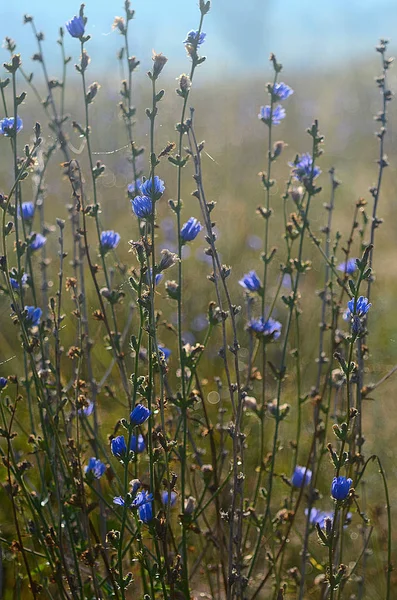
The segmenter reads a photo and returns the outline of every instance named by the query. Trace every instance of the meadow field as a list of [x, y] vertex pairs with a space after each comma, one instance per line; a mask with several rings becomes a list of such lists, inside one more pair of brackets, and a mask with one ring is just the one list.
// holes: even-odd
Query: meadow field
[[[26, 35], [31, 35], [31, 56], [19, 55], [18, 41], [6, 39], [0, 85], [2, 107], [0, 181], [2, 232], [0, 259], [0, 450], [3, 464], [0, 475], [0, 598], [123, 599], [393, 600], [397, 594], [396, 557], [397, 450], [394, 413], [397, 382], [396, 245], [397, 203], [395, 108], [392, 95], [397, 83], [390, 58], [396, 46], [379, 39], [360, 60], [322, 68], [289, 68], [276, 48], [257, 75], [240, 72], [234, 79], [212, 70], [206, 77], [205, 24], [211, 17], [210, 3], [200, 0], [192, 32], [181, 31], [181, 55], [187, 54], [183, 75], [156, 49], [148, 72], [136, 63], [149, 57], [134, 57], [133, 31], [140, 18], [128, 1], [114, 23], [122, 49], [106, 73], [91, 55], [84, 8], [62, 28], [57, 49], [47, 46], [33, 17], [25, 17]], [[48, 53], [59, 52], [59, 72], [47, 69]]]

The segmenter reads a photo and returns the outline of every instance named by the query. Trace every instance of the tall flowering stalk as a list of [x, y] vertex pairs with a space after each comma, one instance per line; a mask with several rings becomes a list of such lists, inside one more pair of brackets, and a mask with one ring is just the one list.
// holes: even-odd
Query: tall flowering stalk
[[[283, 82], [277, 82], [283, 66], [278, 62], [273, 52], [270, 57], [274, 72], [273, 81], [266, 86], [269, 96], [269, 104], [261, 107], [258, 117], [268, 128], [267, 171], [260, 174], [265, 193], [265, 206], [259, 208], [258, 213], [265, 219], [264, 236], [264, 249], [261, 257], [263, 262], [263, 282], [261, 286], [261, 312], [263, 320], [267, 318], [266, 314], [270, 300], [268, 293], [268, 277], [269, 267], [275, 255], [275, 248], [270, 249], [270, 232], [269, 228], [272, 211], [270, 204], [270, 192], [275, 182], [272, 178], [272, 170], [273, 164], [281, 154], [285, 145], [283, 141], [278, 141], [273, 146], [273, 128], [278, 125], [286, 116], [285, 109], [278, 102], [285, 100], [293, 94], [293, 90]], [[261, 377], [262, 381], [261, 416], [261, 421], [259, 455], [259, 467], [253, 502], [254, 506], [257, 500], [262, 480], [263, 466], [263, 458], [265, 451], [265, 426], [267, 401], [266, 397], [268, 380], [267, 369], [267, 349], [266, 338], [262, 337], [259, 341], [262, 353]], [[247, 377], [248, 382], [251, 376], [251, 365]], [[272, 309], [267, 316], [271, 317]], [[277, 294], [272, 305], [276, 300]]]
[[[176, 127], [179, 134], [177, 145], [177, 155], [169, 157], [170, 162], [177, 167], [177, 197], [176, 202], [172, 204], [172, 208], [176, 215], [176, 225], [178, 237], [178, 254], [180, 258], [178, 265], [178, 273], [176, 294], [177, 304], [177, 315], [178, 349], [181, 372], [182, 400], [181, 410], [182, 418], [183, 442], [181, 460], [181, 512], [185, 511], [186, 493], [187, 444], [188, 426], [187, 422], [188, 400], [185, 372], [186, 371], [182, 323], [183, 281], [182, 271], [183, 267], [182, 254], [182, 248], [185, 241], [182, 234], [182, 200], [181, 196], [182, 188], [182, 170], [186, 164], [188, 157], [182, 158], [184, 136], [188, 131], [188, 126], [186, 122], [186, 113], [192, 84], [196, 68], [205, 61], [205, 57], [200, 57], [198, 51], [205, 39], [205, 34], [202, 30], [204, 17], [210, 10], [210, 1], [200, 0], [200, 20], [198, 30], [189, 32], [184, 43], [187, 53], [191, 60], [190, 76], [183, 74], [179, 77], [179, 86], [176, 91], [183, 101], [180, 120]], [[188, 582], [188, 566], [187, 535], [186, 526], [182, 522], [182, 557], [183, 579], [185, 583], [185, 594], [189, 594]]]
[[[381, 75], [375, 79], [382, 96], [382, 107], [379, 113], [375, 116], [375, 120], [380, 123], [380, 128], [376, 135], [379, 140], [378, 177], [376, 186], [369, 188], [373, 199], [373, 204], [372, 217], [369, 242], [372, 247], [369, 257], [369, 265], [372, 269], [373, 255], [373, 250], [375, 238], [375, 231], [382, 222], [378, 217], [377, 213], [384, 170], [389, 165], [385, 149], [385, 138], [387, 131], [387, 104], [392, 100], [393, 95], [388, 86], [388, 81], [387, 77], [389, 69], [393, 59], [387, 57], [386, 54], [388, 40], [381, 39], [379, 44], [376, 48], [381, 57], [382, 71]], [[372, 280], [368, 280], [368, 285], [367, 296], [370, 298]]]
[[115, 307], [117, 300], [112, 293], [109, 274], [107, 264], [105, 258], [106, 250], [101, 243], [101, 226], [99, 220], [99, 206], [97, 196], [97, 179], [101, 176], [104, 171], [105, 167], [98, 162], [94, 165], [91, 144], [91, 139], [89, 119], [89, 107], [95, 98], [99, 89], [99, 85], [96, 81], [87, 88], [86, 79], [86, 73], [90, 60], [85, 48], [85, 44], [91, 37], [84, 35], [86, 22], [86, 18], [84, 15], [84, 5], [81, 6], [79, 18], [84, 25], [83, 29], [73, 30], [72, 36], [79, 38], [81, 46], [81, 52], [80, 63], [76, 65], [76, 70], [81, 74], [85, 111], [85, 124], [84, 128], [74, 121], [74, 126], [86, 140], [90, 171], [94, 204], [89, 213], [94, 219], [103, 271], [108, 292], [108, 298], [110, 306], [110, 310], [114, 331], [112, 332], [108, 329], [111, 345], [116, 356], [120, 371], [123, 386], [127, 400], [131, 397], [124, 363], [121, 357], [120, 338], [117, 322]]
[[[329, 303], [329, 298], [332, 298], [332, 278], [330, 279], [331, 270], [327, 262], [325, 266], [324, 286], [321, 297], [321, 314], [318, 355], [316, 360], [318, 364], [317, 371], [316, 384], [312, 394], [316, 399], [314, 404], [313, 417], [314, 430], [317, 431], [320, 420], [320, 401], [321, 396], [320, 385], [323, 366], [329, 362], [325, 352], [325, 335], [327, 328], [326, 320], [327, 316], [327, 307]], [[305, 577], [307, 561], [308, 556], [307, 551], [309, 540], [310, 529], [313, 522], [313, 515], [316, 515], [316, 510], [313, 506], [315, 501], [315, 486], [316, 478], [312, 477], [309, 484], [308, 501], [302, 556], [301, 576], [299, 594], [300, 600], [303, 598], [305, 590]], [[324, 206], [328, 213], [327, 223], [322, 230], [325, 236], [325, 254], [329, 259], [331, 254], [331, 243], [332, 221], [333, 212], [335, 207], [335, 193], [340, 183], [335, 176], [335, 169], [331, 168], [329, 172], [330, 176], [331, 187], [330, 202]], [[317, 461], [317, 439], [314, 438], [310, 461], [311, 459], [310, 467], [313, 472]], [[297, 434], [297, 447], [300, 439], [300, 424], [301, 410], [299, 405], [299, 428]], [[327, 373], [325, 385], [329, 385], [329, 390], [331, 390], [330, 379], [330, 375]], [[324, 391], [326, 394], [326, 388], [324, 385]], [[330, 407], [328, 402], [328, 412]], [[335, 255], [335, 247], [333, 253]], [[330, 400], [330, 393], [328, 396]]]
[[305, 192], [298, 200], [297, 207], [299, 211], [300, 220], [295, 219], [295, 225], [299, 233], [299, 240], [297, 256], [294, 260], [296, 272], [291, 294], [287, 297], [283, 295], [282, 299], [288, 310], [287, 322], [284, 331], [284, 341], [281, 356], [280, 365], [275, 374], [277, 379], [277, 394], [275, 404], [276, 417], [268, 482], [266, 506], [256, 543], [253, 558], [249, 570], [250, 576], [254, 569], [260, 548], [263, 534], [271, 513], [271, 504], [274, 473], [280, 425], [280, 414], [281, 398], [286, 367], [287, 346], [298, 297], [299, 282], [301, 274], [305, 273], [309, 267], [309, 263], [303, 260], [303, 248], [311, 200], [322, 189], [317, 187], [314, 180], [320, 173], [320, 169], [316, 166], [315, 161], [321, 153], [320, 146], [323, 140], [318, 128], [318, 124], [316, 121], [308, 131], [308, 133], [312, 139], [312, 155], [305, 154], [297, 157], [291, 165], [294, 178], [304, 185]]
[[126, 129], [128, 141], [131, 153], [131, 159], [133, 180], [131, 185], [133, 186], [132, 194], [137, 195], [139, 191], [138, 186], [138, 182], [140, 175], [140, 171], [137, 165], [137, 159], [143, 152], [143, 148], [137, 148], [134, 139], [133, 132], [134, 118], [136, 111], [132, 104], [133, 97], [132, 92], [132, 76], [134, 72], [139, 66], [140, 62], [136, 57], [130, 55], [129, 36], [129, 28], [136, 12], [131, 9], [131, 4], [129, 0], [125, 0], [124, 6], [125, 14], [125, 18], [116, 16], [113, 26], [124, 38], [124, 45], [119, 54], [120, 62], [125, 57], [126, 66], [128, 75], [127, 79], [122, 81], [120, 94], [122, 98], [120, 105], [120, 109]]
[[[227, 598], [230, 599], [241, 596], [247, 582], [242, 573], [243, 510], [245, 473], [244, 472], [244, 448], [243, 444], [245, 437], [242, 427], [243, 409], [245, 394], [242, 388], [238, 364], [240, 346], [237, 336], [236, 316], [240, 312], [240, 308], [233, 304], [226, 280], [231, 272], [231, 268], [221, 264], [216, 245], [216, 236], [213, 230], [214, 225], [211, 216], [212, 206], [207, 202], [204, 187], [200, 154], [203, 150], [205, 144], [197, 142], [193, 124], [193, 112], [192, 108], [188, 132], [190, 151], [194, 160], [195, 170], [194, 179], [198, 189], [193, 193], [199, 200], [207, 234], [206, 239], [209, 245], [208, 253], [212, 260], [213, 272], [210, 277], [215, 287], [218, 305], [222, 319], [222, 334], [223, 344], [220, 354], [224, 362], [233, 416], [233, 421], [228, 429], [233, 442], [233, 477], [232, 500], [228, 517], [229, 526]], [[226, 319], [230, 317], [232, 332], [232, 339], [229, 345], [227, 340]], [[233, 371], [231, 370], [228, 359], [228, 351], [233, 355]], [[221, 294], [223, 288], [227, 310], [223, 309]], [[232, 381], [232, 372], [236, 382]]]

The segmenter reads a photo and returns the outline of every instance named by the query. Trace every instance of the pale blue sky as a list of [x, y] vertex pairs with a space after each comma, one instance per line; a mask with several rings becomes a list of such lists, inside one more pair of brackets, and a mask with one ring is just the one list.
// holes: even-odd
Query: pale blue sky
[[[211, 12], [207, 15], [204, 28], [208, 36], [202, 52], [208, 56], [207, 70], [232, 76], [236, 73], [249, 73], [267, 68], [268, 54], [273, 50], [284, 65], [292, 69], [323, 66], [327, 67], [338, 62], [356, 61], [360, 56], [369, 56], [379, 37], [392, 37], [397, 28], [397, 0], [213, 0]], [[149, 67], [152, 48], [165, 54], [173, 63], [175, 72], [186, 69], [185, 51], [181, 43], [187, 31], [198, 26], [199, 13], [197, 0], [134, 0], [131, 5], [136, 11], [136, 18], [132, 25], [131, 52], [140, 59], [145, 70]], [[56, 67], [58, 27], [78, 11], [80, 3], [43, 0], [0, 0], [0, 34], [2, 40], [7, 35], [14, 38], [26, 60], [35, 50], [34, 43], [29, 27], [22, 24], [23, 13], [34, 14], [37, 26], [46, 33], [46, 57], [52, 60], [51, 69]], [[86, 0], [87, 30], [92, 36], [89, 52], [95, 60], [91, 67], [102, 65], [115, 67], [114, 57], [120, 45], [120, 36], [111, 29], [114, 16], [123, 14], [123, 0]], [[67, 50], [75, 59], [78, 54], [78, 42], [67, 37]], [[0, 55], [3, 63], [7, 58], [7, 52], [1, 48]]]

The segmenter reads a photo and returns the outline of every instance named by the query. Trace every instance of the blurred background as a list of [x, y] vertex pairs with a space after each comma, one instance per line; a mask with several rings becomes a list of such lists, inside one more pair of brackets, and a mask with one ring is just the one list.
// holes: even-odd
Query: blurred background
[[[397, 26], [397, 8], [394, 0], [334, 0], [330, 2], [316, 2], [306, 0], [215, 0], [211, 8], [211, 16], [206, 23], [207, 38], [206, 53], [210, 59], [205, 71], [215, 76], [221, 74], [234, 78], [244, 75], [263, 73], [268, 53], [275, 52], [288, 67], [301, 70], [347, 67], [368, 56], [370, 49], [378, 38], [392, 36]], [[134, 53], [141, 58], [143, 69], [148, 70], [152, 48], [163, 53], [171, 59], [177, 71], [185, 66], [180, 44], [185, 34], [197, 21], [197, 2], [193, 0], [137, 0], [132, 4], [137, 18], [133, 41]], [[48, 46], [57, 40], [59, 26], [78, 12], [79, 3], [57, 3], [46, 0], [16, 0], [10, 3], [3, 0], [1, 10], [1, 37], [10, 36], [17, 40], [22, 53], [29, 52], [29, 40], [22, 22], [23, 14], [34, 14], [38, 28], [44, 28]], [[112, 56], [119, 48], [118, 34], [111, 29], [114, 16], [122, 14], [123, 2], [116, 0], [86, 0], [85, 5], [89, 19], [87, 31], [93, 38], [91, 46], [96, 58], [96, 70], [112, 68]], [[49, 57], [50, 64], [55, 67], [56, 57], [54, 53]], [[69, 46], [73, 47], [73, 41], [69, 39]]]
[[[263, 221], [255, 212], [265, 199], [258, 173], [266, 168], [267, 129], [257, 118], [260, 106], [267, 103], [266, 83], [273, 77], [268, 57], [273, 51], [284, 67], [281, 78], [296, 91], [284, 104], [288, 115], [273, 133], [288, 144], [274, 168], [273, 177], [278, 181], [272, 189], [272, 207], [275, 214], [271, 230], [271, 244], [280, 247], [280, 256], [273, 262], [272, 283], [275, 289], [284, 252], [282, 196], [289, 173], [288, 163], [299, 153], [310, 151], [310, 139], [306, 131], [316, 117], [325, 138], [324, 155], [320, 158], [322, 195], [316, 197], [310, 222], [314, 233], [320, 236], [327, 217], [323, 204], [330, 200], [329, 167], [336, 167], [336, 176], [342, 183], [337, 192], [333, 232], [340, 231], [345, 242], [352, 223], [355, 202], [362, 196], [368, 201], [367, 214], [372, 212], [372, 198], [367, 190], [377, 182], [378, 144], [373, 117], [381, 108], [381, 96], [374, 79], [381, 71], [381, 56], [373, 49], [380, 38], [390, 38], [389, 55], [396, 54], [397, 6], [395, 0], [334, 0], [328, 3], [309, 0], [215, 0], [202, 28], [208, 35], [200, 52], [208, 58], [195, 74], [190, 103], [194, 107], [197, 136], [206, 141], [203, 163], [207, 199], [217, 201], [214, 217], [217, 223], [222, 261], [233, 266], [232, 290], [237, 303], [243, 303], [243, 293], [237, 282], [250, 268], [262, 271]], [[125, 76], [116, 57], [123, 40], [112, 27], [114, 17], [123, 14], [123, 1], [87, 0], [85, 13], [88, 18], [87, 31], [92, 37], [86, 48], [92, 60], [87, 73], [88, 83], [97, 80], [102, 87], [90, 110], [93, 152], [108, 168], [98, 184], [103, 226], [120, 232], [119, 258], [129, 267], [136, 266], [127, 242], [138, 235], [125, 190], [132, 177], [126, 146], [127, 138], [118, 110], [120, 82]], [[157, 151], [176, 139], [175, 124], [180, 120], [181, 100], [175, 93], [178, 75], [191, 69], [183, 44], [187, 31], [198, 28], [199, 14], [196, 0], [136, 0], [131, 7], [137, 11], [131, 26], [130, 51], [142, 63], [133, 76], [134, 105], [137, 109], [134, 136], [138, 145], [148, 146], [149, 124], [144, 112], [151, 92], [146, 72], [151, 68], [152, 49], [169, 57], [159, 82], [166, 92], [157, 121]], [[376, 235], [375, 268], [371, 317], [370, 356], [367, 362], [367, 383], [379, 380], [397, 363], [397, 316], [394, 305], [397, 292], [397, 255], [396, 102], [389, 103], [388, 130], [385, 146], [390, 165], [385, 171], [378, 214], [384, 221]], [[12, 3], [2, 0], [0, 26], [1, 38], [13, 37], [27, 73], [33, 72], [38, 91], [45, 94], [39, 63], [30, 61], [37, 49], [30, 25], [23, 25], [23, 14], [33, 14], [37, 29], [45, 33], [44, 51], [50, 77], [61, 77], [62, 63], [57, 41], [60, 27], [78, 11], [79, 6], [59, 2], [16, 0]], [[378, 388], [365, 406], [366, 456], [377, 452], [385, 463], [394, 499], [397, 495], [397, 448], [395, 442], [395, 411], [397, 383], [396, 375]], [[207, 303], [213, 299], [212, 285], [205, 278], [211, 272], [203, 252], [205, 245], [203, 237], [186, 249], [184, 324], [188, 341], [203, 341]], [[313, 386], [321, 305], [315, 291], [323, 285], [323, 264], [316, 249], [307, 240], [305, 258], [313, 259], [313, 267], [302, 286], [305, 393]], [[83, 122], [81, 82], [73, 66], [79, 59], [79, 42], [66, 34], [65, 45], [72, 60], [69, 64], [66, 98], [67, 112], [72, 117], [66, 125], [73, 155], [87, 169], [86, 149], [70, 125], [72, 120]], [[46, 220], [53, 227], [56, 217], [67, 218], [66, 206], [70, 201], [70, 189], [59, 168], [61, 153], [54, 157], [47, 175]], [[176, 194], [176, 170], [164, 160], [157, 171], [166, 184], [166, 195], [159, 205], [159, 245], [174, 250], [175, 222], [166, 202]], [[19, 112], [25, 124], [18, 140], [27, 144], [34, 123], [40, 120], [48, 145], [54, 141], [42, 109], [25, 82], [20, 78], [18, 88], [29, 93]], [[19, 372], [12, 326], [2, 320], [0, 336], [0, 361], [12, 360], [3, 370]], [[12, 184], [11, 156], [5, 140], [1, 140], [0, 192], [6, 193]], [[183, 174], [184, 217], [199, 216], [196, 200], [189, 195], [194, 188], [189, 164]], [[57, 235], [50, 235], [47, 246], [53, 259], [52, 272], [55, 280], [57, 269]], [[370, 473], [368, 500], [379, 501], [378, 474]], [[177, 352], [172, 334], [164, 328], [159, 335], [164, 343]], [[286, 445], [295, 428], [293, 410], [284, 430]], [[98, 345], [96, 364], [106, 368], [109, 357]], [[214, 375], [218, 367], [215, 343], [208, 353]], [[175, 307], [164, 302], [164, 318], [174, 321]], [[397, 90], [396, 69], [389, 71], [389, 89]], [[9, 314], [8, 300], [0, 297], [1, 316]], [[65, 340], [73, 341], [73, 330], [66, 319]], [[139, 166], [147, 176], [148, 156], [144, 153]], [[24, 201], [31, 200], [30, 182], [24, 183]], [[375, 584], [368, 599], [383, 598]], [[0, 48], [1, 63], [10, 58], [6, 48]], [[285, 310], [280, 304], [275, 315], [282, 321]], [[360, 251], [357, 237], [352, 254], [357, 257]], [[374, 572], [381, 570], [377, 558], [373, 561]], [[127, 282], [117, 275], [120, 287]], [[209, 382], [208, 395], [216, 388]], [[244, 318], [239, 323], [244, 337]], [[289, 202], [287, 212], [295, 209]]]

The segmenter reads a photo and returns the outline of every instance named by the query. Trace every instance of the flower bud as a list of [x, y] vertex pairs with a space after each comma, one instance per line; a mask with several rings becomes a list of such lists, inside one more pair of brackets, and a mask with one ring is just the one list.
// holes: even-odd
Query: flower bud
[[273, 148], [273, 158], [276, 158], [280, 156], [284, 148], [287, 144], [286, 144], [282, 141], [276, 141]]
[[254, 397], [248, 396], [247, 395], [244, 399], [244, 407], [251, 410], [257, 410], [257, 401]]
[[188, 75], [184, 74], [181, 74], [179, 78], [179, 82], [180, 90], [185, 93], [190, 90], [191, 86], [191, 81]]
[[154, 64], [153, 65], [153, 79], [157, 79], [164, 67], [168, 59], [161, 53], [157, 54], [157, 53], [153, 51], [153, 54], [152, 59]]
[[124, 35], [125, 35], [126, 31], [125, 22], [123, 17], [120, 17], [116, 16], [113, 23], [112, 28], [114, 29], [118, 29], [121, 34]]
[[159, 266], [159, 271], [163, 271], [175, 265], [180, 260], [177, 254], [171, 252], [167, 249], [163, 249], [161, 252], [162, 257], [161, 258]]
[[196, 507], [196, 500], [194, 497], [190, 496], [185, 500], [185, 504], [184, 509], [185, 514], [190, 515], [193, 513]]

